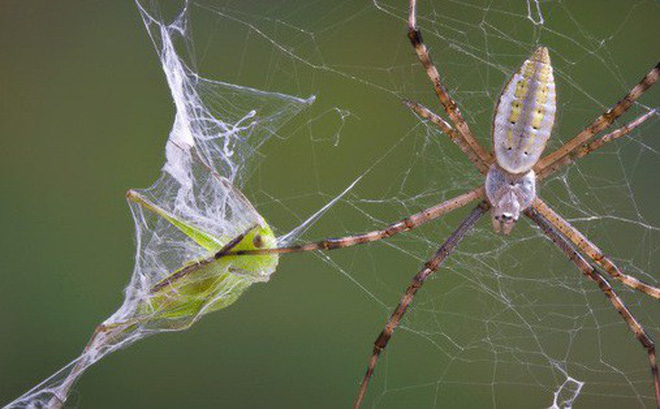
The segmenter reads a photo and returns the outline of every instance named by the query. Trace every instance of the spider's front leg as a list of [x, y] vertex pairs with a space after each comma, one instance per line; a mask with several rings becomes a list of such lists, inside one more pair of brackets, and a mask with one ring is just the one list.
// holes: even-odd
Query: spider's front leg
[[660, 77], [660, 63], [658, 63], [615, 105], [597, 118], [581, 132], [569, 141], [555, 151], [541, 159], [536, 165], [535, 169], [539, 174], [543, 173], [546, 169], [552, 169], [565, 158], [573, 154], [584, 145], [595, 135], [612, 125], [614, 121], [622, 115], [650, 88], [657, 82]]
[[620, 127], [597, 139], [589, 141], [578, 148], [567, 153], [566, 155], [547, 166], [539, 169], [537, 176], [539, 181], [547, 178], [563, 167], [567, 166], [591, 153], [600, 149], [607, 144], [627, 135], [648, 120], [658, 116], [658, 109], [652, 109], [637, 117], [631, 121]]
[[[469, 128], [467, 123], [463, 117], [457, 104], [447, 91], [443, 84], [439, 73], [431, 58], [427, 48], [423, 41], [421, 33], [417, 25], [417, 14], [416, 10], [417, 4], [417, 0], [410, 0], [408, 26], [408, 37], [417, 55], [420, 62], [424, 68], [445, 111], [453, 123], [456, 131], [448, 123], [446, 127], [435, 122], [443, 131], [453, 138], [452, 133], [456, 132], [456, 137], [462, 140], [458, 145], [465, 145], [476, 158], [474, 162], [482, 173], [486, 172], [488, 167], [493, 161], [492, 155], [481, 146]], [[416, 110], [420, 115], [424, 117], [423, 113]], [[472, 161], [473, 158], [468, 155]]]
[[392, 224], [382, 229], [344, 237], [327, 239], [315, 242], [311, 242], [287, 247], [266, 248], [245, 250], [234, 250], [230, 248], [221, 249], [213, 256], [217, 259], [230, 256], [260, 255], [273, 254], [296, 253], [337, 249], [373, 242], [391, 237], [396, 234], [412, 230], [428, 222], [467, 205], [472, 202], [485, 197], [485, 191], [483, 186], [440, 203]]

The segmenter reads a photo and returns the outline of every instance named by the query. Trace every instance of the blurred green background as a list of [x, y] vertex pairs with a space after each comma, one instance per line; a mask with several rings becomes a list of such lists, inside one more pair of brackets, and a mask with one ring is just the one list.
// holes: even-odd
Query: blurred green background
[[[151, 185], [158, 175], [174, 110], [158, 59], [133, 2], [60, 2], [4, 0], [0, 6], [0, 134], [0, 207], [2, 260], [0, 294], [0, 404], [8, 403], [78, 356], [96, 325], [119, 307], [134, 261], [133, 223], [123, 197], [126, 189]], [[315, 94], [318, 101], [263, 145], [243, 190], [281, 235], [294, 228], [360, 175], [366, 175], [351, 195], [302, 237], [312, 239], [370, 229], [475, 186], [481, 179], [453, 145], [425, 127], [400, 104], [401, 96], [419, 100], [438, 110], [430, 86], [405, 38], [405, 6], [402, 2], [324, 1], [275, 1], [220, 2], [217, 13], [193, 6], [194, 60], [201, 75], [229, 82], [306, 97]], [[464, 209], [415, 235], [385, 244], [330, 254], [332, 263], [312, 254], [284, 258], [269, 284], [256, 286], [232, 307], [206, 317], [187, 332], [154, 336], [108, 357], [90, 369], [77, 386], [70, 406], [85, 408], [212, 408], [349, 407], [361, 378], [372, 343], [414, 272], [468, 210]], [[523, 221], [510, 239], [495, 238], [485, 219], [448, 274], [448, 287], [432, 280], [415, 304], [425, 307], [397, 333], [378, 369], [368, 403], [376, 407], [547, 407], [561, 377], [552, 380], [549, 360], [539, 364], [546, 379], [529, 379], [537, 362], [513, 362], [493, 338], [515, 340], [516, 328], [501, 328], [490, 312], [508, 303], [545, 345], [546, 356], [574, 365], [572, 375], [588, 383], [575, 408], [651, 407], [651, 379], [645, 354], [601, 295]], [[618, 98], [656, 63], [659, 55], [660, 13], [656, 1], [599, 1], [541, 2], [546, 26], [541, 28], [528, 19], [526, 1], [474, 2], [421, 2], [422, 28], [443, 76], [483, 143], [488, 144], [493, 104], [503, 83], [537, 43], [549, 45], [557, 71], [559, 100], [558, 128], [552, 146], [566, 139]], [[630, 272], [658, 284], [659, 249], [658, 120], [625, 140], [547, 183], [540, 191]], [[660, 325], [658, 303], [624, 290], [624, 299], [657, 339]], [[446, 350], [443, 341], [453, 337], [466, 351], [478, 344], [474, 357]], [[575, 314], [574, 328], [562, 321], [546, 326], [552, 314]], [[645, 106], [658, 106], [658, 88], [641, 98]], [[464, 287], [460, 279], [474, 273], [479, 283]], [[578, 279], [584, 291], [571, 291]], [[529, 331], [522, 327], [521, 338], [529, 339]], [[452, 318], [442, 311], [461, 311]]]

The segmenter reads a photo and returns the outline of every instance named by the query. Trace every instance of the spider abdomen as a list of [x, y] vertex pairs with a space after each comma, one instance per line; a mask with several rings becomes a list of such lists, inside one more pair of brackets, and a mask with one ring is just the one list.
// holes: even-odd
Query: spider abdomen
[[493, 133], [493, 143], [496, 160], [501, 168], [513, 174], [519, 174], [530, 170], [539, 159], [551, 134], [556, 110], [556, 98], [553, 72], [547, 48], [539, 47], [506, 84], [499, 98], [494, 116]]

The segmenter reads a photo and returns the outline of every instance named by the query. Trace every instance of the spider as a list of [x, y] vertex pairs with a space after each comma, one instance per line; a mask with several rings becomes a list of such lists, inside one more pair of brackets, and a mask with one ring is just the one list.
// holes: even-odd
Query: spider
[[416, 0], [410, 0], [408, 22], [408, 36], [420, 62], [433, 85], [434, 90], [451, 123], [415, 101], [403, 101], [412, 111], [434, 124], [457, 145], [485, 178], [484, 185], [415, 214], [379, 230], [288, 247], [234, 251], [226, 249], [217, 253], [216, 258], [232, 255], [248, 255], [303, 252], [338, 249], [388, 238], [398, 233], [405, 232], [476, 201], [480, 201], [414, 277], [377, 339], [354, 404], [355, 409], [361, 406], [378, 360], [417, 292], [428, 278], [435, 273], [460, 242], [486, 212], [490, 211], [494, 232], [509, 235], [522, 213], [535, 223], [587, 278], [594, 282], [621, 316], [647, 353], [652, 373], [656, 406], [660, 409], [660, 383], [654, 342], [621, 300], [602, 272], [625, 285], [660, 300], [660, 289], [623, 273], [599, 248], [542, 200], [536, 193], [536, 184], [557, 171], [631, 131], [656, 114], [656, 110], [651, 110], [619, 128], [597, 139], [596, 135], [608, 128], [633, 105], [636, 100], [657, 81], [660, 74], [660, 63], [654, 67], [617, 103], [590, 123], [586, 128], [555, 151], [541, 158], [552, 130], [556, 108], [555, 84], [548, 49], [539, 46], [505, 85], [497, 103], [493, 123], [493, 153], [486, 151], [475, 138], [455, 102], [444, 87], [438, 71], [431, 59], [416, 23]]

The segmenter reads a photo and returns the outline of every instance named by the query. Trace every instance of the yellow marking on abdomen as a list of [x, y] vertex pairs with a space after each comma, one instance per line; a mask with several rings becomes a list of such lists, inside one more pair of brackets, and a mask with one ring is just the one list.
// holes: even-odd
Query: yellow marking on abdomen
[[545, 116], [545, 109], [539, 106], [538, 105], [534, 111], [533, 110], [531, 125], [533, 129], [538, 130], [541, 126], [542, 123]]
[[536, 101], [536, 103], [540, 105], [544, 105], [547, 101], [549, 92], [549, 88], [548, 87], [547, 82], [537, 88]]
[[524, 67], [522, 71], [522, 74], [525, 79], [525, 81], [528, 81], [532, 78], [535, 71], [535, 64], [534, 64], [529, 60], [524, 63]]
[[551, 67], [547, 64], [541, 62], [540, 67], [541, 65], [538, 76], [538, 81], [543, 84], [547, 84], [549, 82], [550, 70]]
[[525, 61], [517, 72], [504, 88], [498, 102], [494, 118], [493, 139], [495, 154], [498, 163], [502, 168], [511, 173], [521, 173], [531, 169], [538, 160], [550, 135], [554, 120], [555, 106], [555, 90], [553, 76], [547, 49], [540, 46], [529, 59]]
[[515, 99], [511, 104], [511, 112], [509, 118], [509, 123], [514, 124], [519, 120], [522, 109], [522, 104], [519, 100]]
[[528, 81], [526, 80], [520, 80], [516, 85], [515, 97], [522, 100], [526, 95], [528, 90]]

